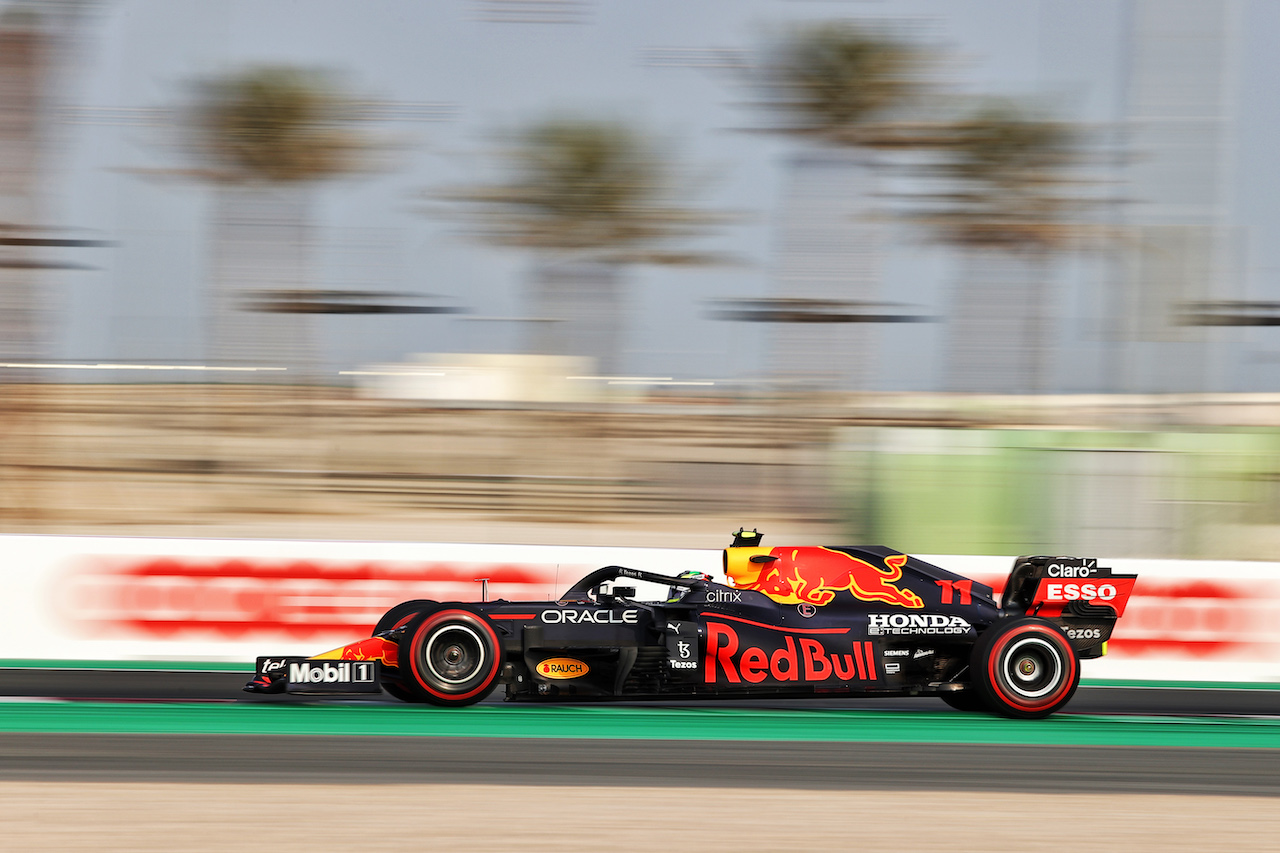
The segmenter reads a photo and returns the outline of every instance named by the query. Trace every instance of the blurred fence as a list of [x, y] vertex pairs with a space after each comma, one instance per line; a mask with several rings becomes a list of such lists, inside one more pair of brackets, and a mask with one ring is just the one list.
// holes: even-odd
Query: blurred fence
[[1056, 401], [1007, 398], [986, 409], [969, 397], [766, 397], [638, 398], [613, 404], [504, 405], [367, 399], [341, 388], [213, 385], [9, 385], [0, 386], [0, 532], [480, 541], [702, 545], [740, 524], [811, 541], [879, 543], [914, 553], [982, 554], [1075, 553], [1115, 557], [1271, 560], [1280, 555], [1280, 427], [1280, 400], [1241, 397], [1205, 404], [1144, 401], [1141, 412], [1110, 399], [1102, 410]]
[[[48, 386], [31, 389], [23, 419], [9, 416], [7, 442], [0, 449], [0, 522], [4, 532], [194, 534], [218, 526], [221, 535], [307, 537], [289, 526], [317, 522], [330, 538], [429, 538], [418, 526], [461, 517], [503, 522], [585, 524], [633, 518], [720, 516], [708, 534], [722, 537], [731, 523], [770, 519], [827, 520], [836, 516], [826, 484], [827, 426], [760, 407], [708, 406], [690, 411], [659, 405], [561, 407], [459, 406], [362, 399], [343, 389], [276, 386]], [[364, 521], [384, 525], [373, 537], [359, 532]], [[458, 533], [436, 531], [435, 538], [456, 539]]]
[[841, 428], [836, 453], [845, 516], [859, 541], [884, 542], [911, 552], [993, 554], [1084, 553], [1115, 557], [1191, 557], [1213, 559], [1271, 559], [1280, 554], [1280, 428], [1148, 431], [1035, 429], [942, 429], [914, 428]]

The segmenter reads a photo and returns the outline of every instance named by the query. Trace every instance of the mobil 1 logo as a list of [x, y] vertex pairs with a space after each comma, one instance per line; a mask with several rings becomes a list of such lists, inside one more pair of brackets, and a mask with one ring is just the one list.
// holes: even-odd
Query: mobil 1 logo
[[299, 660], [288, 662], [288, 693], [380, 693], [379, 661]]

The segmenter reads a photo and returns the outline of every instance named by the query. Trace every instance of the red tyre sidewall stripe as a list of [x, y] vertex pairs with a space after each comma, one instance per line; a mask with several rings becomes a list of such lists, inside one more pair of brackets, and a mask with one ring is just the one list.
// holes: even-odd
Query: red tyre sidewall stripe
[[[501, 662], [501, 645], [495, 632], [485, 619], [470, 611], [458, 610], [443, 610], [433, 614], [420, 625], [409, 645], [409, 656], [410, 669], [417, 684], [433, 696], [448, 700], [463, 700], [471, 697], [486, 689], [496, 674]], [[488, 634], [493, 644], [493, 661], [488, 673], [479, 686], [465, 693], [446, 693], [435, 689], [428, 685], [420, 671], [417, 651], [419, 639], [443, 620], [460, 616], [466, 617], [479, 623]]]
[[[1030, 711], [1040, 710], [1057, 702], [1074, 681], [1078, 663], [1072, 649], [1067, 645], [1065, 649], [1052, 641], [1061, 639], [1055, 632], [1042, 625], [1028, 625], [1016, 630], [1012, 630], [997, 641], [988, 660], [988, 678], [993, 689], [999, 694], [1000, 698], [1011, 706]], [[1002, 684], [999, 662], [1004, 651], [1012, 641], [1025, 637], [1031, 634], [1040, 634], [1052, 639], [1047, 640], [1063, 655], [1066, 668], [1066, 672], [1059, 688], [1036, 702], [1029, 702], [1007, 694]]]

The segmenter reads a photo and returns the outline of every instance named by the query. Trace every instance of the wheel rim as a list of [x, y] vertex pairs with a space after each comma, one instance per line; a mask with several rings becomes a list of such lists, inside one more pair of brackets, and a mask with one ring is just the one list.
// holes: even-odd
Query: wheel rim
[[424, 661], [431, 675], [443, 683], [455, 686], [465, 684], [483, 670], [487, 659], [485, 645], [478, 633], [468, 626], [453, 624], [436, 631], [429, 638], [423, 651]]
[[1046, 696], [1061, 685], [1065, 664], [1060, 651], [1052, 644], [1037, 637], [1027, 637], [1013, 643], [1006, 652], [1002, 669], [1003, 679], [1010, 690], [1020, 698], [1032, 700]]

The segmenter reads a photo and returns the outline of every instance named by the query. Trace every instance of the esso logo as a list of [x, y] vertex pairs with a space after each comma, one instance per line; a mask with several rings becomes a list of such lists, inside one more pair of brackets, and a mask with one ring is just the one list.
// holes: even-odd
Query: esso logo
[[1109, 583], [1098, 584], [1090, 583], [1048, 583], [1045, 588], [1046, 601], [1063, 601], [1082, 600], [1089, 601], [1101, 599], [1105, 601], [1114, 599], [1117, 594], [1116, 587]]

